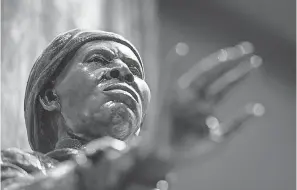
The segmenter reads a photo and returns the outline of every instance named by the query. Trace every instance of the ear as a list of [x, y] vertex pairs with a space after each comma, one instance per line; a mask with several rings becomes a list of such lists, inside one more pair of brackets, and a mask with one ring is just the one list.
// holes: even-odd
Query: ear
[[53, 89], [48, 89], [44, 92], [45, 93], [39, 96], [39, 100], [43, 108], [48, 111], [60, 110], [60, 106], [59, 99], [57, 95]]

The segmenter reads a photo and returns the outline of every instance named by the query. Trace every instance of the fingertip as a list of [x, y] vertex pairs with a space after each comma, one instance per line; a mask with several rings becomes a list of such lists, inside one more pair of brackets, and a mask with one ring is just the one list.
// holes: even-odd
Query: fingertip
[[168, 190], [169, 185], [168, 182], [164, 180], [159, 180], [161, 181], [158, 181], [156, 185], [157, 189], [162, 190]]
[[218, 56], [218, 60], [221, 62], [224, 62], [228, 60], [228, 54], [227, 50], [223, 49], [221, 49]]
[[188, 54], [189, 50], [189, 46], [185, 43], [183, 42], [179, 42], [181, 43], [176, 44], [175, 48], [176, 54], [181, 55], [179, 56], [184, 56]]
[[254, 52], [254, 48], [253, 44], [247, 41], [243, 42], [242, 42], [237, 45], [237, 47], [239, 47], [240, 51], [241, 49], [242, 54], [249, 54], [253, 52]]
[[127, 148], [127, 146], [125, 142], [120, 140], [114, 139], [116, 140], [112, 141], [112, 147], [120, 151], [122, 151]]
[[253, 112], [255, 116], [259, 117], [264, 115], [265, 113], [265, 108], [262, 104], [258, 103], [254, 105], [253, 108]]
[[223, 135], [223, 131], [220, 124], [219, 120], [216, 117], [210, 116], [206, 118], [206, 124], [210, 131], [210, 137], [213, 141], [218, 142], [222, 140], [223, 139], [221, 139]]
[[210, 116], [208, 118], [207, 116], [205, 123], [206, 121], [206, 125], [209, 126], [207, 127], [214, 130], [215, 129], [219, 127], [220, 126], [220, 122], [219, 121], [216, 117]]
[[96, 153], [97, 151], [107, 149], [105, 148], [111, 147], [119, 151], [122, 151], [127, 148], [127, 146], [125, 142], [108, 136], [104, 137], [103, 138], [94, 140], [87, 144], [84, 149], [87, 154], [88, 155], [92, 155]]
[[246, 111], [251, 115], [258, 117], [260, 117], [264, 115], [266, 111], [264, 106], [262, 104], [258, 103], [254, 103], [252, 104], [248, 104], [246, 107]]
[[252, 65], [253, 68], [257, 68], [261, 66], [263, 62], [263, 60], [260, 56], [254, 55], [250, 58], [251, 67]]

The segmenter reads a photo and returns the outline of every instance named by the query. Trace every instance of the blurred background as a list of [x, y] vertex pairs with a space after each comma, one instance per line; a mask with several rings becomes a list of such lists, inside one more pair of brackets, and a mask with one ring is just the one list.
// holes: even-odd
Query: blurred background
[[295, 189], [295, 143], [296, 125], [295, 121], [296, 89], [295, 85], [296, 59], [296, 1], [292, 0], [228, 0], [222, 1], [182, 0], [152, 0], [148, 1], [130, 0], [62, 0], [1, 0], [1, 55], [1, 148], [14, 147], [30, 150], [28, 143], [24, 121], [23, 104], [24, 94], [28, 75], [35, 60], [50, 41], [58, 34], [74, 28], [85, 28], [106, 30], [122, 34], [138, 48], [144, 60], [147, 80], [152, 90], [152, 103], [148, 122], [152, 122], [155, 118], [156, 100], [162, 86], [158, 85], [165, 76], [161, 73], [167, 73], [166, 62], [170, 61], [170, 56], [176, 56], [169, 53], [181, 42], [185, 43], [188, 50], [178, 63], [171, 64], [171, 76], [176, 79], [184, 72], [201, 59], [219, 49], [236, 44], [243, 41], [250, 41], [255, 45], [256, 53], [263, 57], [264, 65], [230, 94], [228, 98], [218, 109], [216, 114], [222, 120], [230, 117], [249, 102], [261, 102], [266, 108], [266, 113], [263, 117], [251, 122], [243, 132], [234, 138], [227, 149], [220, 154], [206, 162], [195, 167], [181, 169], [175, 172], [175, 180], [172, 189], [207, 190], [266, 190]]

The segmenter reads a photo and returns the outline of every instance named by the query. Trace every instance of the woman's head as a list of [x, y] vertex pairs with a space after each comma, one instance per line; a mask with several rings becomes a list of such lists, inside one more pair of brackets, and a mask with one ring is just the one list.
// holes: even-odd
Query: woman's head
[[150, 99], [150, 93], [149, 88], [144, 80], [144, 73], [141, 59], [137, 51], [127, 40], [116, 34], [98, 31], [91, 31], [73, 30], [57, 37], [42, 54], [36, 62], [31, 72], [26, 90], [25, 105], [25, 114], [29, 140], [33, 149], [43, 152], [47, 152], [53, 149], [56, 143], [60, 138], [64, 137], [66, 133], [87, 142], [95, 138], [99, 138], [103, 136], [110, 136], [122, 140], [129, 140], [136, 132], [139, 128], [141, 124]]

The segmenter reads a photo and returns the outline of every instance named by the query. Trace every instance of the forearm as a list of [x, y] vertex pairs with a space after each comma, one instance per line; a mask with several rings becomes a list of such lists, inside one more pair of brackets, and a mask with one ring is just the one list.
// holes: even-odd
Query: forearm
[[65, 190], [70, 189], [68, 190], [73, 189], [73, 190], [77, 189], [78, 181], [77, 175], [75, 171], [76, 169], [76, 165], [74, 162], [70, 161], [69, 162], [65, 162], [60, 165], [57, 167], [48, 171], [46, 175], [40, 172], [39, 173], [24, 175], [26, 176], [17, 176], [8, 178], [2, 181], [2, 189], [13, 190], [21, 189], [24, 190], [38, 190], [44, 190], [61, 189]]
[[[153, 189], [158, 181], [164, 178], [166, 174], [170, 169], [170, 164], [151, 153], [144, 157], [139, 154], [139, 146], [122, 151], [118, 150], [116, 146], [110, 146], [115, 144], [113, 139], [106, 139], [108, 143], [102, 143], [106, 140], [101, 140], [87, 147], [85, 153], [76, 155], [73, 159], [63, 162], [44, 172], [36, 172], [28, 173], [15, 164], [10, 164], [11, 167], [1, 171], [2, 173], [6, 170], [6, 178], [2, 178], [2, 188], [10, 190], [23, 189], [33, 190], [72, 189], [74, 190], [79, 189], [93, 190], [94, 189], [129, 189], [135, 185], [143, 187], [142, 189]], [[14, 175], [10, 175], [9, 173], [14, 167], [19, 170], [15, 170]], [[22, 165], [26, 165], [23, 161]]]

